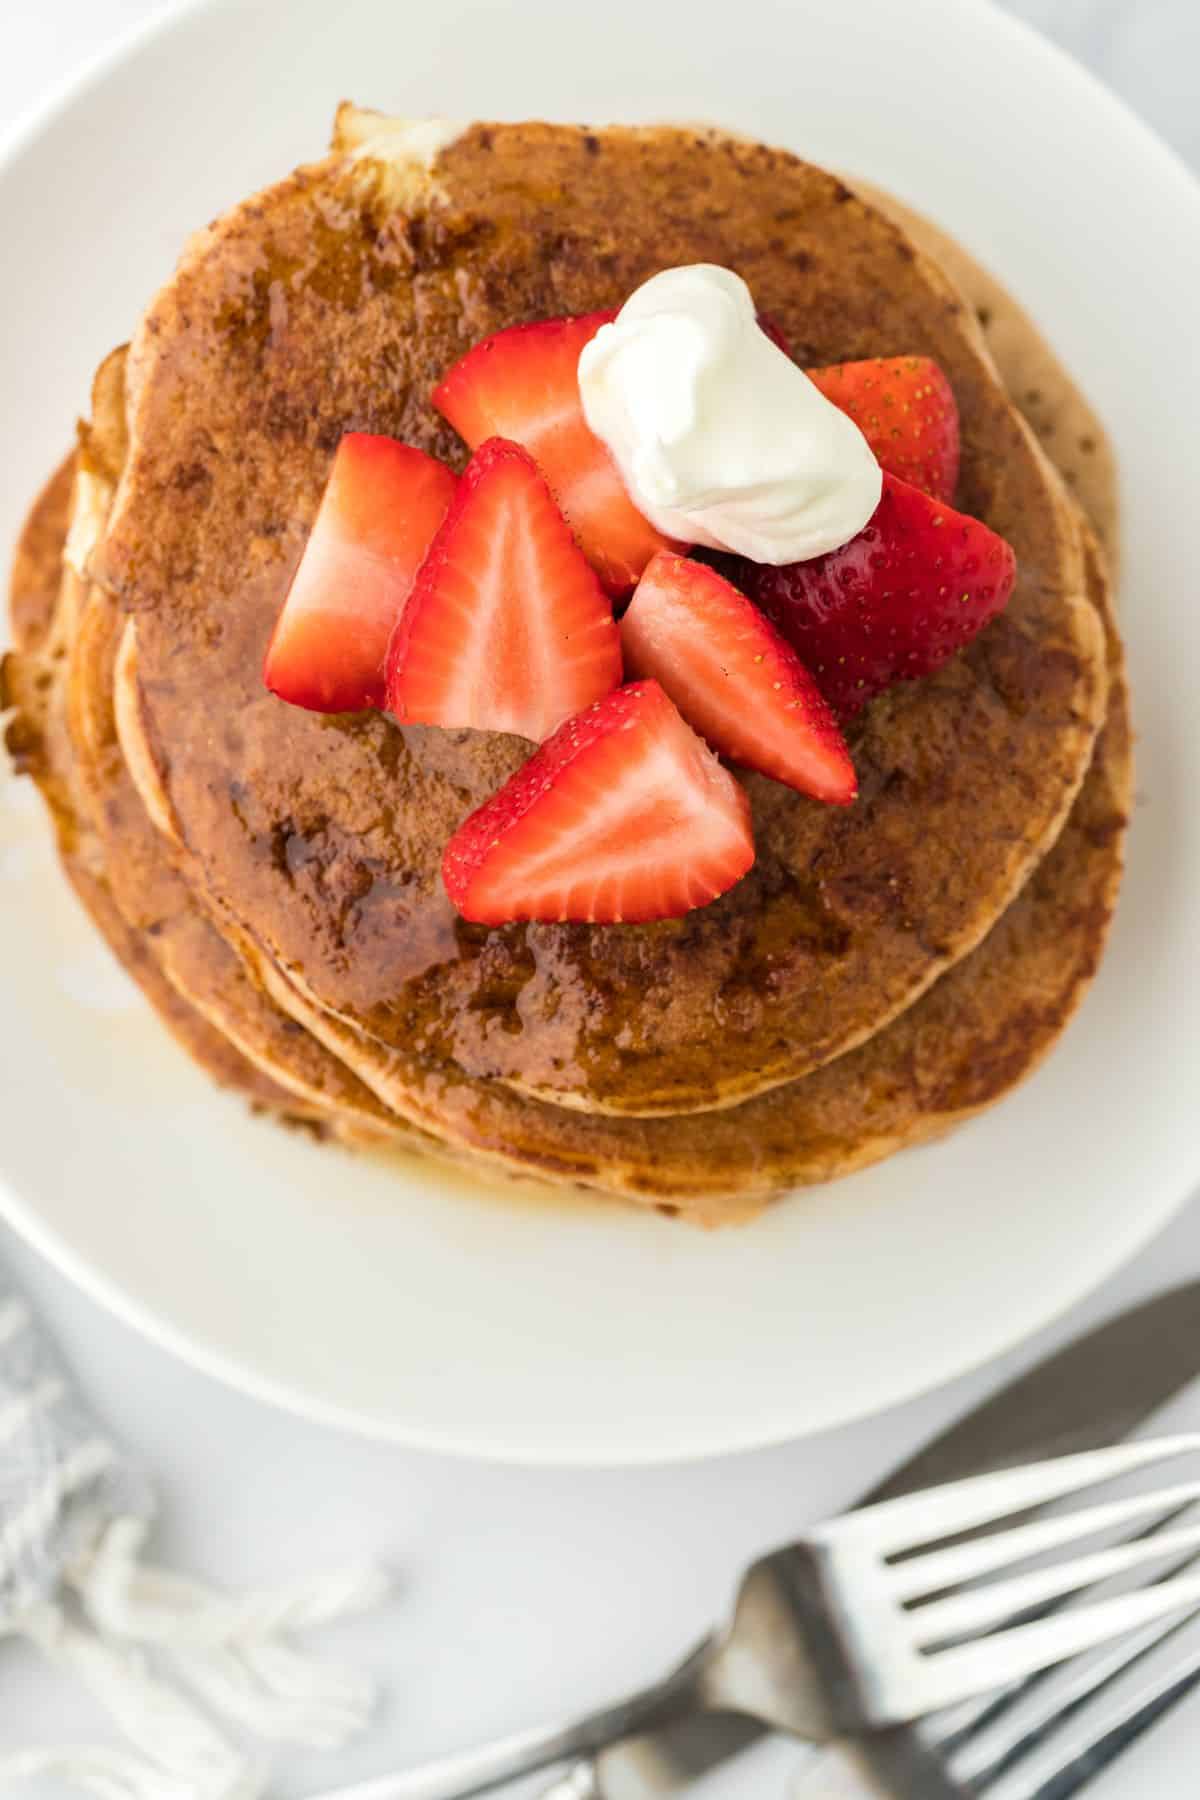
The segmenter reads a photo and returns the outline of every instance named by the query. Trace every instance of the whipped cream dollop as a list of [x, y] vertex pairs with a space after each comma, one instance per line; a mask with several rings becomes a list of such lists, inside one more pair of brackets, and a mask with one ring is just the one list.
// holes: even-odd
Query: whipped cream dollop
[[658, 530], [688, 543], [735, 552], [760, 563], [779, 565], [813, 557], [841, 546], [862, 530], [881, 500], [881, 468], [857, 426], [825, 398], [805, 374], [761, 329], [747, 283], [727, 268], [700, 264], [666, 270], [644, 283], [585, 347], [579, 361], [579, 388], [588, 425], [607, 445], [637, 506]]

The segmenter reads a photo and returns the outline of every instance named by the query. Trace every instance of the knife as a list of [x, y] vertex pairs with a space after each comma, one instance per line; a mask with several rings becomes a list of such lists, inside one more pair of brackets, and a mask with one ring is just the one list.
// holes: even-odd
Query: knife
[[[948, 1428], [857, 1504], [871, 1504], [954, 1480], [1124, 1440], [1200, 1373], [1200, 1280], [1171, 1290], [1110, 1320], [1039, 1363]], [[746, 1719], [711, 1715], [703, 1719], [684, 1720], [664, 1731], [615, 1743], [574, 1768], [543, 1796], [543, 1800], [649, 1800], [678, 1791], [765, 1736], [761, 1727]], [[830, 1763], [830, 1795], [839, 1792], [838, 1776]]]

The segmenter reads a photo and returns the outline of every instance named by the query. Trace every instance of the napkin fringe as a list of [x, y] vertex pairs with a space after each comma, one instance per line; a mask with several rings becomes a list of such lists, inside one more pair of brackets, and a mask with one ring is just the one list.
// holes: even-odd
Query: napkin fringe
[[5, 1792], [16, 1785], [48, 1776], [104, 1800], [191, 1800], [194, 1790], [164, 1776], [163, 1770], [132, 1754], [105, 1746], [78, 1746], [62, 1750], [34, 1749], [0, 1757], [0, 1786]]
[[[65, 1572], [64, 1588], [78, 1607], [78, 1619], [56, 1603], [35, 1607], [16, 1628], [84, 1683], [139, 1754], [85, 1749], [26, 1752], [16, 1758], [0, 1758], [0, 1784], [48, 1771], [107, 1800], [255, 1800], [262, 1791], [263, 1771], [236, 1749], [174, 1682], [192, 1691], [213, 1716], [264, 1738], [314, 1748], [337, 1748], [368, 1722], [375, 1698], [372, 1684], [353, 1672], [306, 1657], [287, 1642], [284, 1634], [353, 1615], [379, 1604], [392, 1585], [384, 1572], [368, 1561], [295, 1583], [230, 1596], [141, 1561], [149, 1523], [135, 1516], [112, 1519]], [[175, 1680], [168, 1683], [150, 1668], [148, 1650]]]

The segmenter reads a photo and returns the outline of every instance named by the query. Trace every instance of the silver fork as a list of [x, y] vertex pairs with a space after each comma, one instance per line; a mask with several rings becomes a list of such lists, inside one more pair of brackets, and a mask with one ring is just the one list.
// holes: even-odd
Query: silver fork
[[[1096, 1536], [1169, 1514], [1200, 1499], [1197, 1479], [1000, 1529], [986, 1529], [1089, 1488], [1200, 1450], [1200, 1434], [1073, 1456], [964, 1481], [846, 1514], [754, 1564], [742, 1580], [729, 1628], [710, 1637], [666, 1681], [575, 1723], [531, 1731], [405, 1774], [344, 1789], [324, 1800], [464, 1800], [516, 1776], [590, 1753], [619, 1736], [651, 1730], [693, 1711], [738, 1712], [817, 1744], [898, 1725], [1012, 1686], [1055, 1664], [1180, 1618], [1200, 1605], [1200, 1572], [1189, 1568], [1155, 1583], [1104, 1595], [1047, 1616], [1029, 1618], [1030, 1611], [1097, 1584], [1135, 1578], [1155, 1564], [1200, 1552], [1200, 1525], [1185, 1525], [1063, 1559], [1062, 1553]], [[907, 1792], [958, 1794], [932, 1758], [929, 1784]], [[998, 1579], [1002, 1572], [1049, 1553], [1054, 1563]]]

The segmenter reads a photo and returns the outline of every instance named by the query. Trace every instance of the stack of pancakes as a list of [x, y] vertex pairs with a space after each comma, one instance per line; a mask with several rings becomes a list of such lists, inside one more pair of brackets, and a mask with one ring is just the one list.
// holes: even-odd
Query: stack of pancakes
[[[200, 232], [124, 349], [102, 364], [78, 447], [33, 509], [12, 576], [15, 649], [4, 665], [10, 750], [50, 803], [67, 872], [100, 928], [175, 1034], [212, 1075], [264, 1106], [348, 1142], [399, 1142], [622, 1194], [710, 1221], [746, 1216], [782, 1190], [850, 1170], [940, 1131], [1006, 1092], [1049, 1048], [1096, 968], [1119, 880], [1129, 785], [1130, 730], [1104, 550], [1115, 550], [1113, 479], [1097, 423], [1018, 309], [927, 225], [787, 154], [706, 131], [473, 125], [424, 163], [388, 121], [343, 107], [330, 154]], [[343, 430], [389, 433], [462, 467], [466, 452], [428, 399], [441, 374], [474, 342], [505, 324], [613, 306], [656, 270], [700, 261], [736, 268], [807, 366], [910, 352], [935, 356], [955, 387], [964, 442], [957, 504], [1014, 544], [1019, 580], [1008, 610], [935, 677], [891, 689], [850, 730], [861, 798], [839, 810], [750, 774], [758, 863], [731, 894], [683, 919], [642, 926], [520, 924], [488, 930], [457, 917], [440, 883], [441, 851], [456, 825], [522, 763], [530, 747], [514, 737], [400, 726], [386, 715], [323, 716], [290, 708], [262, 688], [262, 656]]]

